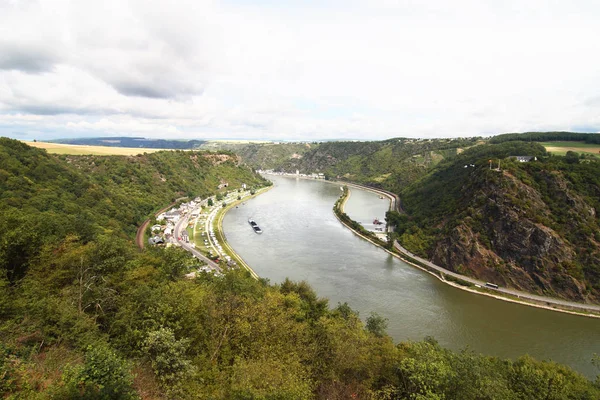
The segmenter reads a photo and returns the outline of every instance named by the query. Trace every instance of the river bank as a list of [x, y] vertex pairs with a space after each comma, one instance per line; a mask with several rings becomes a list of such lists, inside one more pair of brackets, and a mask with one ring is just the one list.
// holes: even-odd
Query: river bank
[[[336, 218], [356, 235], [382, 249], [391, 255], [400, 259], [408, 264], [432, 275], [442, 282], [456, 288], [472, 293], [487, 296], [495, 299], [552, 311], [556, 311], [584, 317], [600, 318], [600, 311], [598, 306], [575, 303], [565, 304], [563, 300], [540, 296], [518, 291], [512, 291], [516, 294], [504, 293], [500, 294], [497, 290], [493, 292], [485, 288], [485, 282], [461, 275], [434, 265], [426, 265], [425, 263], [432, 264], [407, 251], [396, 242], [391, 250], [387, 244], [376, 238], [370, 237], [356, 228], [358, 224], [349, 218], [345, 212], [345, 205], [349, 198], [351, 191], [347, 188], [333, 208]], [[392, 201], [392, 197], [384, 191], [380, 191], [374, 188], [366, 188], [359, 185], [351, 185], [388, 197]], [[339, 184], [341, 182], [331, 182]], [[394, 208], [392, 204], [389, 208]]]
[[259, 195], [268, 191], [273, 188], [273, 185], [260, 189], [254, 194], [243, 198], [230, 203], [217, 212], [213, 221], [209, 221], [213, 228], [217, 238], [222, 245], [226, 253], [239, 265], [240, 265], [250, 273], [252, 277], [258, 280], [260, 277], [244, 259], [230, 246], [228, 242], [222, 226], [223, 222], [223, 219], [228, 211], [251, 199]]

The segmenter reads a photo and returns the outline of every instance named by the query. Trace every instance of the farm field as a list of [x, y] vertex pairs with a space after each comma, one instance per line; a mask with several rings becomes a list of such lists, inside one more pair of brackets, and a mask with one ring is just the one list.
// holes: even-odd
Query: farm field
[[564, 142], [542, 142], [541, 144], [545, 147], [547, 151], [557, 155], [565, 155], [567, 151], [572, 151], [580, 153], [586, 153], [593, 154], [598, 157], [600, 157], [600, 144], [592, 144], [581, 142], [572, 142], [566, 141]]
[[76, 145], [43, 142], [23, 141], [30, 146], [44, 149], [49, 153], [57, 154], [78, 155], [135, 155], [144, 153], [151, 153], [164, 150], [162, 149], [136, 148], [124, 148], [118, 147], [98, 146]]

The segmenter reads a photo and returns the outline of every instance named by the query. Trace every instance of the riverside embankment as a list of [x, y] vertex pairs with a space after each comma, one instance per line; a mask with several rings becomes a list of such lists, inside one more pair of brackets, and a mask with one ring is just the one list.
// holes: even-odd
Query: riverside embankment
[[223, 229], [223, 219], [229, 210], [245, 205], [245, 202], [271, 189], [274, 186], [269, 186], [258, 190], [255, 194], [243, 197], [228, 204], [217, 212], [213, 219], [208, 221], [207, 224], [212, 226], [216, 236], [226, 253], [235, 261], [237, 265], [247, 270], [255, 279], [259, 279], [259, 276], [252, 268], [229, 244], [225, 233]]

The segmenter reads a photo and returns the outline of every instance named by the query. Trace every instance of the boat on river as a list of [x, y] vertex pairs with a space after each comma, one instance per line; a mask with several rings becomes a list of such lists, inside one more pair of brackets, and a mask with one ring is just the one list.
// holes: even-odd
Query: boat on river
[[263, 232], [256, 222], [251, 218], [249, 218], [248, 221], [255, 233], [260, 234]]

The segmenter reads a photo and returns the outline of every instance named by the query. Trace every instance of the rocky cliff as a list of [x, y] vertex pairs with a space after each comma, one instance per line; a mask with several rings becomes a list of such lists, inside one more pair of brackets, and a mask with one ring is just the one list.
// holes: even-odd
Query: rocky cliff
[[[405, 191], [404, 196], [409, 213], [414, 215], [400, 227], [400, 241], [417, 248], [434, 262], [451, 270], [504, 286], [581, 301], [600, 302], [600, 231], [598, 217], [598, 203], [600, 163], [593, 160], [584, 160], [576, 164], [566, 164], [562, 157], [542, 157], [534, 163], [522, 164], [506, 159], [502, 170], [486, 168], [489, 161], [481, 158], [469, 160], [472, 164], [446, 166], [445, 172], [427, 178]], [[445, 187], [445, 195], [435, 193], [434, 188]], [[424, 243], [420, 249], [414, 243]]]

